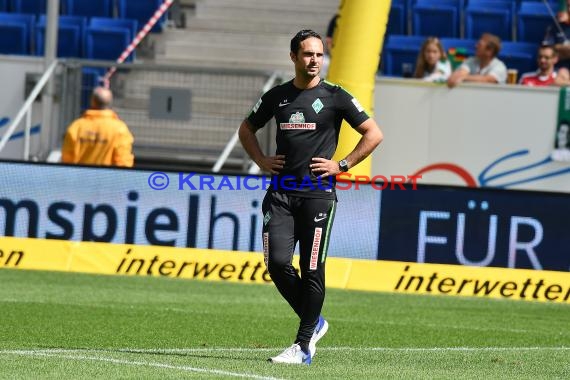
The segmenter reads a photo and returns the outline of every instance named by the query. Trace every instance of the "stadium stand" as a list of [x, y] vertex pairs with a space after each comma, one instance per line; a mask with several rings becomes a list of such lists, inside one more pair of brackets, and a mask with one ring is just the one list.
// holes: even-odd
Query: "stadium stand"
[[[0, 24], [5, 27], [4, 31], [13, 30], [15, 34], [12, 38], [8, 33], [2, 38], [5, 38], [4, 48], [3, 52], [7, 54], [21, 54], [28, 55], [33, 53], [34, 49], [33, 33], [36, 16], [32, 14], [8, 13], [0, 13]], [[12, 49], [9, 45], [13, 37], [15, 46]], [[15, 25], [21, 25], [23, 28], [12, 28], [10, 27]]]
[[129, 38], [133, 39], [136, 35], [138, 31], [138, 21], [133, 19], [119, 18], [112, 18], [92, 17], [89, 23], [89, 27], [93, 27], [107, 29], [127, 29], [129, 32]]
[[38, 16], [46, 13], [47, 5], [47, 0], [10, 0], [10, 8], [12, 12], [34, 14]]
[[426, 37], [420, 36], [392, 35], [388, 39], [384, 51], [384, 75], [389, 76], [403, 76], [403, 65], [406, 64], [411, 65], [413, 71], [415, 67], [417, 56]]
[[460, 37], [460, 21], [463, 8], [463, 0], [419, 0], [412, 6], [412, 30], [414, 35], [446, 37]]
[[512, 68], [517, 69], [519, 74], [536, 70], [537, 44], [531, 43], [506, 41], [502, 43], [502, 48], [499, 54], [499, 58], [506, 64], [508, 68]]
[[[138, 24], [137, 20], [92, 17], [86, 31], [85, 57], [90, 59], [107, 60], [113, 61], [117, 59], [133, 39], [137, 32]], [[127, 61], [133, 61], [135, 54], [134, 51], [127, 59]]]
[[[57, 57], [76, 57], [78, 58], [83, 56], [83, 49], [87, 20], [85, 17], [77, 16], [70, 16], [62, 15], [57, 19], [59, 20], [58, 31], [58, 38]], [[36, 54], [40, 56], [44, 54], [46, 19], [45, 15], [39, 16], [39, 18], [35, 28]]]
[[[487, 32], [499, 36], [506, 45], [502, 58], [511, 66], [520, 70], [530, 66], [535, 67], [536, 47], [542, 43], [549, 28], [556, 34], [552, 15], [556, 13], [558, 8], [558, 0], [407, 0], [403, 6], [401, 1], [393, 2], [382, 55], [383, 59], [379, 68], [380, 74], [393, 76], [402, 71], [396, 67], [405, 61], [410, 61], [412, 54], [408, 45], [399, 49], [389, 42], [391, 35], [401, 38], [405, 36], [437, 36], [443, 41], [448, 53], [458, 54], [459, 59], [474, 54], [476, 41], [482, 34]], [[408, 32], [401, 26], [403, 24], [408, 26]], [[403, 8], [404, 21], [400, 20]]]
[[[86, 34], [85, 58], [91, 59], [112, 61], [117, 59], [125, 48], [130, 42], [130, 34], [128, 30], [124, 28], [108, 29], [88, 26]], [[132, 61], [132, 56], [127, 59], [127, 61]]]
[[71, 15], [91, 17], [113, 17], [115, 13], [113, 0], [99, 0], [95, 1], [83, 0], [61, 0], [65, 3], [63, 3], [64, 14]]
[[488, 32], [496, 35], [503, 40], [511, 40], [513, 32], [513, 16], [515, 12], [515, 8], [516, 4], [510, 0], [470, 0], [465, 10], [465, 38], [476, 39], [482, 34]]
[[407, 7], [406, 0], [392, 0], [388, 23], [387, 26], [386, 35], [400, 35], [407, 34], [408, 28], [408, 21]]
[[474, 39], [468, 39], [446, 38], [442, 38], [441, 41], [444, 48], [447, 53], [451, 49], [456, 49], [460, 48], [465, 50], [465, 53], [469, 56], [474, 55], [475, 51], [475, 46], [478, 40]]
[[475, 46], [478, 40], [469, 39], [443, 38], [442, 37], [441, 42], [446, 53], [451, 63], [453, 68], [455, 68], [461, 64], [465, 58], [474, 55], [475, 51]]
[[524, 1], [520, 5], [518, 13], [517, 32], [517, 41], [526, 42], [539, 43], [543, 40], [547, 27], [553, 23], [552, 19], [547, 7], [542, 2]]
[[[291, 36], [299, 30], [309, 26], [324, 35], [330, 18], [337, 10], [339, 2], [327, 0], [239, 0], [181, 0], [180, 4], [191, 2], [192, 6], [184, 9], [185, 27], [173, 28], [171, 23], [162, 24], [162, 32], [147, 36], [145, 43], [151, 42], [153, 62], [188, 66], [197, 70], [251, 69], [292, 73], [288, 47]], [[169, 157], [168, 148], [172, 147], [183, 155], [188, 146], [209, 163], [232, 135], [239, 120], [228, 121], [220, 112], [231, 114], [229, 107], [220, 107], [219, 98], [224, 95], [223, 104], [240, 104], [240, 118], [265, 81], [259, 78], [245, 90], [221, 94], [211, 89], [198, 91], [204, 73], [170, 78], [154, 74], [149, 81], [149, 74], [133, 70], [127, 74], [122, 73], [118, 81], [121, 86], [116, 106], [137, 137], [135, 147], [139, 157], [150, 157], [157, 152]], [[401, 76], [403, 63], [414, 65], [425, 34], [437, 34], [441, 39], [446, 49], [460, 50], [459, 57], [473, 54], [478, 33], [477, 28], [478, 19], [474, 16], [470, 31], [474, 38], [459, 38], [467, 32], [462, 22], [463, 14], [475, 7], [476, 1], [482, 4], [484, 0], [393, 0], [382, 62], [384, 75]], [[115, 61], [140, 28], [108, 26], [86, 21], [89, 26], [84, 28], [83, 47], [80, 52], [64, 52], [74, 43], [58, 43], [58, 57], [77, 55], [91, 59]], [[192, 121], [186, 126], [174, 122], [155, 128], [156, 122], [148, 117], [149, 89], [153, 87], [192, 87]], [[117, 0], [115, 10], [113, 1], [103, 0], [95, 3], [77, 0], [62, 0], [60, 27], [61, 39], [67, 29], [63, 16], [84, 15], [84, 20], [91, 18], [134, 17], [142, 28], [147, 19], [128, 12], [129, 7], [143, 4], [134, 0]], [[508, 47], [501, 56], [509, 66], [524, 71], [523, 67], [536, 64], [533, 56], [537, 53]], [[82, 107], [87, 105], [89, 92], [104, 73], [103, 69], [83, 68]], [[434, 3], [445, 10], [444, 22], [438, 17], [413, 20], [424, 8], [431, 17]], [[41, 19], [34, 32], [37, 48], [35, 52], [29, 49], [26, 54], [40, 54], [43, 50], [43, 25]], [[208, 86], [222, 88], [229, 79], [221, 76], [208, 78]], [[430, 24], [419, 34], [419, 27], [426, 19]], [[545, 7], [543, 1], [534, 1], [534, 5]], [[9, 43], [14, 46], [14, 37], [10, 34]], [[157, 9], [147, 9], [148, 17]], [[500, 27], [508, 29], [501, 20]], [[155, 0], [144, 0], [145, 5]], [[502, 38], [507, 42], [513, 38]]]
[[[163, 0], [118, 0], [118, 14], [119, 18], [136, 19], [141, 26], [145, 25], [150, 18], [163, 2]], [[166, 21], [166, 13], [158, 21], [151, 30], [151, 32], [161, 32]]]
[[186, 29], [165, 29], [163, 33], [155, 38], [157, 46], [155, 60], [160, 63], [185, 64], [204, 67], [241, 68], [252, 68], [292, 72], [289, 56], [288, 42], [295, 33], [309, 25], [324, 36], [330, 18], [337, 11], [338, 2], [326, 0], [315, 0], [309, 1], [293, 0], [285, 2], [276, 0], [245, 0], [238, 2], [231, 0], [209, 0], [196, 2], [195, 11], [187, 15]]
[[27, 55], [30, 53], [27, 35], [29, 34], [24, 24], [12, 23], [7, 23], [1, 20], [0, 21], [0, 54], [8, 54]]

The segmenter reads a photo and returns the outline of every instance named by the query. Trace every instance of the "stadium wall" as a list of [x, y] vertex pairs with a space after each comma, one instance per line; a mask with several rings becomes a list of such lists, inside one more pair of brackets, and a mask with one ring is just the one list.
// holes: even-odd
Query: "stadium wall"
[[[258, 176], [227, 176], [195, 173], [153, 172], [144, 170], [3, 162], [0, 166], [0, 236], [8, 236], [70, 241], [90, 241], [145, 246], [164, 246], [232, 251], [261, 252], [261, 204], [270, 179]], [[337, 184], [339, 204], [331, 236], [329, 256], [353, 259], [378, 260], [559, 271], [568, 273], [570, 266], [570, 236], [567, 232], [567, 218], [570, 213], [570, 195], [565, 193], [539, 192], [427, 185], [402, 184], [406, 177], [394, 177], [392, 182], [357, 183], [345, 182]]]
[[375, 92], [375, 115], [385, 134], [385, 141], [373, 157], [372, 173], [388, 175], [406, 173], [423, 173], [422, 183], [564, 192], [570, 192], [570, 163], [554, 162], [549, 158], [554, 146], [557, 123], [560, 89], [553, 87], [538, 88], [524, 86], [463, 84], [452, 90], [443, 85], [408, 79], [377, 78]]
[[[2, 78], [3, 90], [0, 94], [0, 136], [2, 136], [11, 124], [24, 103], [29, 93], [44, 71], [44, 63], [42, 59], [36, 57], [2, 56], [0, 63], [0, 72], [3, 72]], [[24, 145], [23, 133], [26, 119], [24, 118], [16, 132], [8, 142], [4, 149], [0, 153], [0, 159], [23, 159]], [[31, 120], [31, 127], [30, 152], [38, 152], [40, 149], [40, 138], [42, 117], [41, 110], [41, 102], [37, 101], [32, 105]], [[58, 113], [57, 105], [54, 111], [54, 115]]]

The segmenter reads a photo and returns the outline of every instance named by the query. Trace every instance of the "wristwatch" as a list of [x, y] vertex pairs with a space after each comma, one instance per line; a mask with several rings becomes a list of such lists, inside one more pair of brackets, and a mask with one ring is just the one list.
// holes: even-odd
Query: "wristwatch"
[[338, 162], [340, 171], [343, 172], [348, 172], [349, 168], [348, 161], [345, 159], [343, 159]]

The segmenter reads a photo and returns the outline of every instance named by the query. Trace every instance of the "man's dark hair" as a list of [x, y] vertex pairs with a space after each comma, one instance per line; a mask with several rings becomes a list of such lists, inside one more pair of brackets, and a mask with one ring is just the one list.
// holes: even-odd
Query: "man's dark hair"
[[302, 30], [297, 33], [291, 40], [290, 44], [290, 48], [292, 53], [297, 54], [298, 51], [300, 47], [300, 43], [304, 40], [311, 37], [318, 38], [322, 43], [322, 39], [320, 35], [314, 31], [309, 29], [305, 30]]
[[555, 45], [551, 44], [548, 44], [544, 43], [539, 46], [538, 51], [539, 53], [541, 50], [550, 49], [553, 53], [553, 57], [556, 56], [558, 56], [558, 53], [556, 49]]

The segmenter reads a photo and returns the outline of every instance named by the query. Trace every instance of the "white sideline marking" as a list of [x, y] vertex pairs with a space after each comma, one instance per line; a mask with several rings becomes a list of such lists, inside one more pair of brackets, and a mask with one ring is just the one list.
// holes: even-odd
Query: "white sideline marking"
[[67, 352], [76, 352], [81, 351], [86, 352], [98, 350], [59, 350], [60, 354], [57, 350], [0, 350], [0, 353], [27, 356], [34, 356], [53, 357], [63, 359], [79, 360], [108, 362], [118, 364], [172, 369], [191, 372], [214, 374], [234, 377], [267, 380], [279, 380], [278, 378], [261, 376], [252, 374], [232, 372], [220, 370], [201, 368], [186, 366], [180, 366], [162, 363], [141, 361], [133, 361], [110, 358], [76, 355], [65, 355], [60, 353]]
[[[344, 347], [319, 347], [319, 351], [383, 351], [387, 352], [392, 351], [428, 352], [461, 351], [533, 351], [548, 350], [561, 351], [570, 350], [570, 346], [550, 347], [542, 347], [538, 346], [532, 347]], [[280, 348], [247, 348], [231, 347], [229, 348], [184, 348], [162, 349], [117, 349], [108, 351], [117, 351], [127, 353], [155, 354], [156, 353], [181, 353], [204, 352], [266, 352], [283, 350]]]
[[[70, 349], [51, 348], [47, 349], [28, 349], [0, 350], [0, 354], [31, 355], [49, 355], [69, 353], [100, 353], [104, 352], [113, 353], [154, 354], [209, 352], [262, 352], [279, 351], [283, 347], [275, 348], [248, 348], [232, 347], [220, 348], [186, 348], [144, 349], [134, 348]], [[334, 346], [332, 347], [319, 347], [319, 351], [362, 351], [367, 352], [381, 351], [388, 352], [392, 351], [397, 352], [452, 352], [471, 351], [475, 352], [480, 351], [539, 351], [543, 350], [550, 351], [570, 351], [570, 346], [547, 346], [543, 347], [539, 346], [525, 347], [350, 347]], [[93, 357], [93, 360], [101, 360], [104, 358]], [[80, 356], [73, 356], [70, 358], [75, 358]]]
[[333, 351], [390, 351], [413, 352], [441, 352], [448, 351], [452, 352], [454, 351], [458, 352], [463, 351], [536, 351], [546, 350], [551, 351], [561, 351], [570, 350], [570, 347], [563, 346], [557, 347], [543, 347], [538, 346], [534, 347], [403, 347], [399, 348], [381, 347], [364, 347], [360, 348], [356, 347], [319, 347], [320, 351], [326, 350]]

